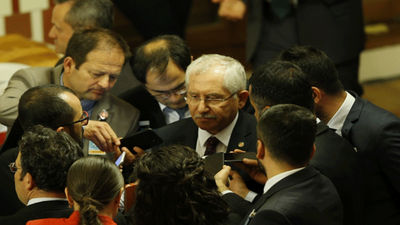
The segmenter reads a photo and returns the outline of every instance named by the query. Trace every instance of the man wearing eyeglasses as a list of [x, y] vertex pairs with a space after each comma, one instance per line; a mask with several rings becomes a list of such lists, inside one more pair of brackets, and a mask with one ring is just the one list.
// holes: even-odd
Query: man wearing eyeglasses
[[[195, 149], [200, 156], [206, 156], [221, 152], [228, 152], [238, 149], [256, 152], [256, 121], [255, 117], [241, 110], [245, 104], [249, 94], [246, 88], [246, 75], [243, 66], [235, 59], [229, 57], [213, 54], [215, 55], [204, 55], [195, 60], [188, 68], [186, 72], [187, 101], [191, 117], [161, 128], [156, 131], [165, 143], [180, 143]], [[255, 184], [251, 179], [247, 179], [252, 189], [258, 191], [259, 184]]]
[[109, 158], [113, 159], [113, 152], [120, 143], [119, 137], [126, 137], [131, 135], [137, 131], [139, 127], [139, 114], [138, 110], [122, 100], [108, 93], [116, 82], [127, 57], [130, 57], [129, 47], [121, 36], [110, 30], [98, 28], [75, 31], [67, 45], [66, 56], [63, 65], [55, 67], [40, 67], [24, 69], [16, 72], [10, 80], [7, 90], [0, 97], [0, 122], [11, 126], [18, 114], [17, 110], [18, 100], [25, 91], [32, 87], [44, 84], [56, 84], [65, 86], [71, 88], [76, 94], [81, 101], [82, 108], [89, 113], [90, 118], [92, 122], [86, 126], [84, 132], [85, 139], [84, 151], [85, 155], [105, 155], [108, 153]]
[[[80, 101], [72, 90], [66, 87], [51, 84], [34, 87], [25, 92], [21, 97], [18, 108], [19, 112], [18, 120], [13, 129], [21, 129], [22, 132], [30, 130], [36, 125], [41, 125], [52, 129], [56, 131], [63, 131], [69, 134], [81, 147], [83, 146], [82, 137], [82, 126], [87, 125], [88, 121], [87, 113], [82, 111]], [[15, 188], [13, 180], [13, 175], [7, 167], [10, 163], [15, 162], [19, 151], [18, 147], [3, 150], [0, 156], [0, 179], [3, 183], [0, 186], [0, 216], [10, 215], [14, 213], [25, 206], [19, 201], [15, 192]], [[20, 139], [22, 134], [13, 137], [17, 143]], [[47, 106], [52, 105], [52, 107]]]
[[143, 84], [118, 96], [130, 103], [141, 111], [140, 124], [141, 129], [149, 127], [155, 129], [191, 116], [184, 98], [186, 93], [185, 76], [186, 69], [192, 61], [192, 57], [189, 48], [184, 40], [177, 36], [173, 35], [163, 35], [152, 39], [140, 46], [134, 51], [130, 62], [134, 76]]

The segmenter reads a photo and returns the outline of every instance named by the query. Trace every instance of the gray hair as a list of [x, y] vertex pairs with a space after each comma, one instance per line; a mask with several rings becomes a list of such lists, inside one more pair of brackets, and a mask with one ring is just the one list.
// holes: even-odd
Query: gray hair
[[189, 84], [189, 80], [191, 75], [200, 75], [206, 72], [215, 67], [220, 67], [225, 69], [224, 79], [223, 84], [224, 87], [229, 90], [231, 94], [246, 89], [246, 74], [244, 68], [239, 61], [230, 57], [216, 54], [207, 54], [203, 55], [191, 63], [188, 67], [186, 71], [186, 75], [185, 80], [187, 87]]
[[114, 17], [114, 10], [112, 1], [108, 0], [54, 0], [54, 4], [62, 4], [66, 2], [72, 1], [73, 3], [70, 11], [66, 14], [65, 18], [65, 22], [69, 24], [75, 31], [79, 29], [88, 28], [103, 28], [111, 30], [113, 29]]

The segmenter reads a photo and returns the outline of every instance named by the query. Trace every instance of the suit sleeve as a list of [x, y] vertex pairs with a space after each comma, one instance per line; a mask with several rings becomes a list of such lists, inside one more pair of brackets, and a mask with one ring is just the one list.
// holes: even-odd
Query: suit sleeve
[[375, 143], [374, 149], [381, 149], [381, 151], [376, 151], [376, 157], [378, 158], [380, 166], [395, 188], [400, 193], [400, 140], [400, 120], [394, 120], [381, 126], [378, 132]]
[[18, 108], [19, 100], [23, 93], [30, 88], [36, 86], [36, 82], [33, 76], [31, 70], [23, 69], [16, 72], [10, 79], [7, 87], [4, 92], [0, 97], [0, 123], [1, 123], [9, 127], [11, 127], [17, 117], [18, 113]]
[[250, 210], [251, 209], [253, 205], [249, 202], [245, 200], [241, 197], [236, 194], [232, 193], [228, 193], [228, 194], [223, 195], [223, 199], [227, 202], [230, 208], [232, 213], [234, 213], [238, 215], [242, 218], [244, 218]]
[[265, 210], [262, 210], [256, 213], [256, 215], [250, 220], [248, 224], [251, 225], [263, 224], [274, 225], [290, 225], [292, 224], [285, 215], [277, 211], [269, 209]]

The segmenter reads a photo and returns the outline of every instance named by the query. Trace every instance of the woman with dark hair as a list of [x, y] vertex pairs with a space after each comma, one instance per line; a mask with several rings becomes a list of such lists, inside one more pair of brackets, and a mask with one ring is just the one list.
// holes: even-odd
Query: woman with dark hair
[[213, 176], [205, 171], [204, 166], [204, 160], [192, 149], [188, 147], [177, 145], [173, 145], [160, 148], [140, 158], [135, 166], [135, 170], [139, 183], [137, 187], [136, 203], [133, 207], [133, 224], [138, 225], [168, 224], [214, 225], [225, 224], [229, 211], [227, 203], [222, 199], [214, 180]]
[[33, 225], [55, 224], [60, 225], [66, 224], [70, 225], [74, 224], [78, 225], [116, 225], [112, 218], [117, 214], [119, 202], [120, 200], [124, 185], [124, 180], [122, 175], [117, 166], [110, 160], [106, 158], [90, 156], [77, 160], [69, 169], [67, 181], [67, 187], [65, 190], [69, 203], [75, 210], [69, 218], [55, 219], [45, 219], [30, 221], [26, 224]]

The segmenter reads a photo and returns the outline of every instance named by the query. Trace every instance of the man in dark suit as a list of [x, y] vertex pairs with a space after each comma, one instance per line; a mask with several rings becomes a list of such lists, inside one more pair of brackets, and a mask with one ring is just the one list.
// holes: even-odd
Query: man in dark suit
[[[325, 123], [317, 119], [317, 131], [315, 143], [317, 150], [314, 156], [310, 161], [310, 164], [331, 180], [337, 190], [342, 202], [343, 208], [343, 224], [362, 224], [361, 219], [362, 208], [363, 204], [362, 200], [364, 184], [364, 174], [356, 152], [353, 147], [348, 141], [331, 131]], [[261, 67], [254, 72], [250, 80], [250, 100], [256, 110], [255, 114], [257, 118], [261, 111], [267, 110], [272, 106], [279, 104], [295, 104], [306, 108], [314, 113], [314, 102], [311, 85], [308, 77], [295, 65], [289, 62], [280, 62], [278, 61]]]
[[143, 84], [118, 96], [139, 109], [141, 113], [140, 122], [140, 126], [143, 128], [149, 127], [155, 129], [177, 121], [181, 119], [190, 117], [190, 113], [184, 98], [186, 92], [185, 77], [185, 72], [192, 60], [192, 57], [189, 48], [184, 40], [177, 36], [173, 35], [162, 35], [148, 41], [139, 47], [134, 51], [130, 62], [134, 76]]
[[[226, 166], [215, 176], [216, 184], [232, 208], [233, 212], [243, 216], [242, 224], [319, 224], [323, 225], [332, 224], [342, 224], [342, 208], [339, 196], [330, 180], [308, 164], [315, 152], [314, 140], [317, 127], [315, 117], [310, 110], [292, 104], [274, 105], [263, 112], [260, 118], [257, 128], [258, 137], [257, 152], [258, 164], [260, 169], [258, 177], [264, 176], [264, 180], [268, 179], [264, 187], [264, 193], [258, 201], [253, 205], [231, 191], [227, 186], [233, 186], [241, 183], [241, 189], [246, 190], [239, 175]], [[228, 178], [229, 174], [231, 178], [229, 182]]]
[[[24, 93], [21, 97], [19, 105], [19, 115], [18, 124], [20, 129], [28, 131], [35, 125], [41, 125], [59, 131], [64, 131], [71, 135], [75, 141], [83, 146], [82, 139], [82, 126], [89, 120], [83, 120], [80, 122], [72, 123], [86, 117], [82, 117], [82, 108], [79, 100], [73, 91], [66, 87], [52, 84], [34, 87]], [[13, 174], [10, 170], [9, 165], [16, 161], [19, 152], [19, 148], [14, 146], [3, 150], [0, 156], [0, 179], [3, 183], [0, 186], [0, 216], [11, 215], [25, 206], [19, 200], [15, 192], [14, 178]], [[20, 141], [20, 135], [16, 142]], [[53, 107], [48, 107], [50, 105]]]
[[317, 116], [326, 123], [331, 129], [335, 129], [338, 134], [346, 139], [356, 148], [366, 174], [365, 184], [364, 211], [363, 216], [365, 224], [400, 224], [400, 179], [400, 134], [400, 119], [395, 115], [383, 109], [376, 106], [370, 102], [361, 98], [353, 92], [346, 92], [340, 82], [333, 62], [321, 51], [312, 47], [293, 47], [282, 52], [278, 58], [280, 60], [290, 61], [300, 66], [301, 68], [310, 78], [313, 90]]
[[24, 134], [20, 142], [18, 156], [16, 161], [10, 165], [10, 170], [14, 173], [15, 187], [19, 200], [26, 206], [12, 216], [0, 217], [0, 224], [25, 224], [30, 220], [45, 218], [58, 218], [67, 217], [73, 212], [68, 207], [64, 191], [66, 186], [67, 172], [71, 165], [78, 159], [83, 157], [83, 153], [78, 143], [68, 134], [64, 132], [57, 132], [49, 128], [39, 125], [32, 128], [32, 130]]
[[220, 7], [219, 12], [220, 16], [233, 20], [242, 19], [246, 10], [246, 4], [247, 2], [248, 15], [246, 56], [247, 60], [253, 64], [253, 68], [255, 69], [273, 59], [283, 50], [296, 45], [310, 45], [318, 47], [326, 53], [333, 61], [339, 72], [339, 78], [346, 89], [352, 90], [361, 95], [363, 91], [361, 86], [358, 82], [359, 55], [364, 48], [365, 38], [362, 7], [362, 0], [211, 0], [216, 3], [220, 2]]
[[190, 147], [196, 150], [200, 156], [210, 155], [216, 152], [229, 152], [235, 149], [241, 149], [245, 151], [256, 151], [256, 121], [254, 117], [241, 110], [244, 106], [248, 97], [248, 92], [246, 89], [246, 75], [243, 67], [238, 61], [226, 56], [216, 55], [204, 55], [197, 59], [188, 67], [186, 75], [187, 95], [187, 102], [190, 110], [191, 118], [185, 119], [158, 129], [157, 132], [166, 144], [173, 143], [179, 143]]

